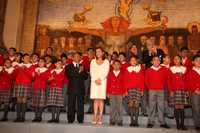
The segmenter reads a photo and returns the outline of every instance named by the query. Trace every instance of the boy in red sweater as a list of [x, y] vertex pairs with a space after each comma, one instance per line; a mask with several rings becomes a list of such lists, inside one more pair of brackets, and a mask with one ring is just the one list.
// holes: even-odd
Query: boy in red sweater
[[64, 97], [63, 88], [65, 76], [65, 71], [64, 73], [63, 65], [61, 60], [58, 60], [56, 64], [56, 68], [50, 71], [50, 75], [49, 79], [50, 83], [50, 87], [49, 92], [47, 98], [47, 106], [51, 108], [52, 115], [52, 119], [48, 121], [49, 123], [56, 122], [54, 123], [59, 123], [60, 110], [64, 105]]
[[11, 64], [11, 62], [8, 58], [7, 60], [5, 60], [4, 66], [0, 66], [0, 104], [4, 103], [4, 114], [2, 119], [1, 120], [1, 121], [5, 121], [9, 120], [7, 118], [9, 106], [10, 94], [10, 92], [12, 87], [13, 81], [13, 77], [14, 69]]
[[151, 128], [154, 126], [155, 120], [155, 115], [158, 110], [158, 118], [161, 125], [159, 126], [165, 128], [169, 128], [165, 121], [164, 116], [164, 94], [165, 76], [166, 75], [165, 72], [166, 72], [163, 67], [160, 66], [160, 61], [161, 63], [159, 56], [154, 56], [152, 59], [152, 66], [146, 70], [145, 81], [146, 85], [149, 90], [149, 108], [148, 123], [147, 128]]
[[24, 122], [25, 120], [25, 115], [26, 111], [27, 101], [30, 96], [30, 92], [32, 83], [33, 75], [33, 71], [34, 71], [31, 63], [30, 62], [30, 55], [28, 54], [24, 54], [22, 59], [23, 61], [23, 63], [20, 63], [15, 69], [15, 86], [13, 94], [14, 95], [12, 96], [17, 98], [17, 117], [15, 121], [16, 122]]
[[[130, 59], [130, 65], [132, 65], [128, 67], [125, 72], [125, 82], [126, 94], [128, 94], [127, 99], [129, 101], [127, 101], [129, 109], [130, 117], [131, 117], [131, 121], [130, 126], [134, 126], [137, 127], [139, 126], [138, 122], [139, 112], [139, 106], [141, 102], [141, 96], [143, 96], [144, 92], [144, 67], [143, 69], [142, 65], [138, 64], [138, 57], [136, 56], [132, 56]], [[135, 120], [134, 118], [135, 116]]]
[[38, 67], [36, 67], [33, 74], [34, 78], [33, 89], [32, 106], [34, 107], [35, 111], [35, 117], [33, 121], [34, 122], [41, 122], [42, 120], [42, 114], [45, 104], [46, 95], [45, 92], [47, 86], [46, 85], [46, 81], [47, 81], [49, 76], [49, 72], [47, 68], [45, 66], [45, 59], [41, 58], [39, 60]]
[[194, 67], [189, 71], [187, 76], [187, 80], [189, 83], [189, 84], [188, 88], [190, 88], [192, 93], [192, 98], [191, 96], [192, 101], [192, 105], [193, 115], [194, 123], [197, 130], [200, 130], [200, 55], [196, 55], [195, 57], [194, 55]]
[[188, 72], [190, 70], [191, 70], [193, 66], [192, 62], [189, 57], [189, 49], [186, 47], [182, 47], [180, 51], [180, 55], [182, 59], [182, 65], [186, 67]]
[[120, 70], [121, 65], [119, 60], [114, 60], [112, 66], [113, 68], [114, 69], [109, 72], [107, 82], [107, 95], [110, 99], [110, 125], [114, 125], [116, 124], [120, 126], [122, 126], [123, 122], [123, 107], [122, 103], [123, 95], [125, 94], [125, 90], [123, 82], [124, 81], [123, 78], [124, 78], [123, 71]]
[[184, 109], [186, 104], [187, 106], [187, 100], [186, 79], [186, 74], [187, 68], [181, 65], [181, 63], [182, 61], [180, 56], [175, 56], [174, 59], [174, 66], [170, 67], [170, 72], [168, 81], [169, 81], [168, 85], [170, 93], [170, 98], [172, 101], [171, 105], [173, 105], [175, 110], [174, 111], [177, 127], [177, 129], [186, 130], [186, 127], [184, 125]]

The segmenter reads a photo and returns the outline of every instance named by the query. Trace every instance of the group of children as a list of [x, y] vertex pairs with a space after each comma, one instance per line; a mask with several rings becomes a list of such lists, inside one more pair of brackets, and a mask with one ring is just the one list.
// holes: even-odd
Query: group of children
[[148, 117], [148, 123], [147, 128], [152, 128], [155, 123], [156, 114], [158, 114], [158, 120], [160, 123], [160, 127], [166, 128], [170, 128], [167, 124], [165, 120], [164, 115], [166, 107], [165, 103], [166, 99], [168, 102], [168, 106], [174, 108], [174, 114], [178, 130], [187, 130], [184, 124], [185, 115], [184, 114], [184, 108], [190, 104], [189, 99], [191, 98], [192, 109], [195, 127], [199, 130], [200, 122], [200, 98], [200, 55], [195, 55], [193, 59], [194, 65], [191, 69], [188, 65], [184, 66], [183, 63], [182, 57], [178, 55], [173, 58], [173, 62], [170, 62], [170, 57], [168, 56], [163, 57], [163, 62], [161, 65], [160, 57], [155, 55], [152, 59], [152, 66], [146, 69], [143, 65], [138, 63], [138, 56], [133, 56], [130, 58], [129, 65], [126, 69], [120, 69], [124, 65], [118, 60], [113, 61], [111, 70], [108, 76], [107, 83], [108, 86], [107, 91], [107, 95], [109, 96], [111, 105], [110, 118], [110, 124], [112, 125], [116, 124], [121, 125], [122, 121], [122, 98], [124, 98], [128, 105], [129, 109], [130, 120], [131, 120], [130, 126], [139, 126], [138, 122], [139, 110], [139, 106], [141, 103], [141, 98], [144, 94], [144, 90], [147, 89], [149, 94], [148, 95], [149, 112]]
[[[191, 62], [187, 64], [188, 59], [186, 60], [179, 56], [175, 56], [172, 63], [169, 56], [165, 56], [163, 59], [163, 63], [161, 65], [160, 57], [155, 55], [152, 59], [152, 66], [146, 69], [144, 64], [140, 64], [137, 56], [132, 56], [129, 61], [125, 61], [124, 54], [120, 54], [119, 59], [112, 60], [111, 63], [110, 71], [107, 77], [107, 96], [110, 100], [110, 125], [114, 125], [116, 124], [120, 126], [123, 124], [123, 108], [122, 101], [124, 100], [128, 103], [130, 119], [131, 121], [130, 126], [138, 127], [139, 108], [141, 103], [141, 98], [144, 94], [145, 89], [147, 89], [149, 93], [148, 97], [149, 101], [148, 128], [152, 128], [154, 126], [156, 113], [158, 113], [158, 119], [162, 128], [170, 128], [166, 123], [164, 116], [165, 104], [164, 104], [166, 97], [164, 92], [167, 91], [167, 96], [168, 104], [174, 108], [174, 113], [177, 126], [177, 129], [185, 130], [187, 129], [184, 124], [184, 108], [188, 104], [190, 97], [192, 106], [195, 127], [199, 130], [200, 126], [200, 55], [195, 55], [193, 59], [193, 66], [191, 66]], [[81, 91], [76, 87], [86, 79], [80, 76], [89, 65], [90, 61], [89, 58], [85, 58], [85, 61], [76, 58], [60, 60], [53, 64], [50, 56], [46, 56], [43, 58], [39, 58], [36, 53], [31, 56], [28, 54], [24, 54], [22, 58], [22, 62], [18, 62], [20, 58], [17, 55], [13, 61], [12, 58], [5, 59], [3, 63], [0, 67], [0, 103], [4, 103], [4, 115], [1, 121], [7, 121], [7, 117], [9, 109], [9, 103], [11, 98], [16, 98], [16, 111], [17, 113], [16, 122], [24, 122], [25, 120], [27, 101], [30, 97], [32, 100], [32, 105], [35, 110], [35, 115], [34, 122], [42, 122], [42, 114], [45, 107], [51, 108], [52, 115], [52, 119], [47, 122], [59, 122], [60, 109], [64, 106], [64, 92], [63, 90], [64, 86], [69, 84], [71, 90], [76, 89], [76, 91]], [[82, 106], [84, 102], [84, 91], [80, 96], [77, 92], [73, 92], [69, 99], [70, 100], [75, 98], [80, 99], [81, 95], [82, 101], [79, 100], [79, 104], [81, 108], [77, 110], [79, 113], [79, 122], [83, 124], [84, 107]], [[71, 100], [70, 105], [71, 113], [75, 112], [75, 106]], [[69, 122], [71, 124], [74, 120], [74, 115], [68, 114]], [[75, 53], [74, 57], [81, 57], [81, 53]], [[70, 64], [74, 64], [74, 68], [66, 67]], [[84, 66], [79, 67], [80, 63]]]

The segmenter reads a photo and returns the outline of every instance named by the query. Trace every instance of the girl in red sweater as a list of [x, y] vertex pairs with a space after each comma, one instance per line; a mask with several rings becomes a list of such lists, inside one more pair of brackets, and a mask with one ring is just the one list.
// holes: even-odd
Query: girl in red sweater
[[13, 77], [14, 69], [11, 64], [11, 62], [8, 58], [7, 60], [5, 60], [4, 66], [0, 66], [0, 104], [4, 103], [4, 114], [2, 119], [1, 120], [1, 121], [5, 121], [9, 120], [7, 118], [9, 106], [10, 97], [10, 93], [13, 83]]
[[169, 86], [170, 96], [172, 100], [172, 105], [174, 106], [175, 110], [174, 112], [177, 126], [177, 129], [186, 130], [186, 127], [184, 125], [184, 108], [187, 103], [187, 99], [186, 94], [187, 93], [186, 86], [186, 74], [187, 68], [181, 65], [182, 60], [180, 56], [175, 56], [174, 59], [174, 66], [170, 67], [169, 79], [168, 88]]
[[113, 68], [114, 69], [109, 72], [107, 80], [107, 95], [110, 99], [110, 125], [113, 125], [118, 124], [116, 125], [122, 126], [123, 122], [123, 109], [122, 100], [124, 93], [125, 95], [124, 82], [124, 75], [122, 70], [120, 70], [121, 65], [119, 60], [114, 60], [112, 66]]
[[34, 78], [33, 88], [32, 105], [34, 107], [35, 111], [35, 117], [33, 121], [34, 122], [41, 122], [42, 120], [42, 113], [45, 105], [46, 93], [45, 95], [46, 85], [46, 81], [48, 80], [49, 76], [49, 72], [47, 68], [45, 66], [45, 59], [41, 58], [39, 60], [38, 67], [36, 67], [33, 74]]
[[193, 114], [194, 124], [197, 130], [200, 130], [200, 55], [195, 55], [193, 61], [194, 59], [194, 67], [188, 72], [187, 76], [187, 80], [189, 84], [188, 89], [189, 87], [191, 92], [192, 96], [191, 94], [192, 108]]
[[33, 75], [33, 71], [34, 71], [31, 63], [30, 62], [30, 58], [29, 54], [24, 54], [22, 59], [23, 61], [23, 63], [19, 64], [15, 69], [15, 89], [14, 87], [13, 97], [16, 97], [17, 99], [17, 117], [15, 121], [16, 122], [24, 122], [25, 120], [25, 116], [27, 100], [29, 98], [30, 94], [30, 90], [32, 83]]
[[51, 70], [49, 79], [50, 83], [50, 89], [47, 98], [47, 106], [51, 108], [52, 115], [52, 119], [47, 122], [51, 123], [54, 122], [59, 123], [60, 108], [64, 106], [64, 99], [63, 88], [65, 76], [64, 70], [63, 69], [63, 65], [61, 60], [58, 60], [56, 64], [56, 68], [52, 70]]
[[[139, 126], [138, 123], [139, 110], [139, 106], [141, 102], [141, 96], [143, 96], [144, 92], [144, 67], [143, 69], [142, 65], [138, 64], [138, 57], [136, 56], [132, 56], [130, 59], [130, 66], [128, 67], [127, 68], [125, 72], [125, 84], [126, 92], [128, 95], [127, 97], [129, 109], [131, 120], [130, 126], [134, 126], [138, 127]], [[135, 116], [135, 120], [134, 118]]]

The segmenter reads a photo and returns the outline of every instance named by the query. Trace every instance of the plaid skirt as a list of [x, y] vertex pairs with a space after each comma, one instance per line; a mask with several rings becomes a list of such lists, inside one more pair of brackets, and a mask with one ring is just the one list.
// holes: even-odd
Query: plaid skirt
[[188, 100], [186, 94], [187, 93], [183, 90], [178, 90], [174, 92], [174, 95], [169, 97], [169, 104], [170, 106], [183, 105], [185, 106], [188, 105]]
[[10, 90], [2, 89], [0, 89], [0, 105], [1, 103], [8, 104], [10, 100]]
[[31, 86], [17, 85], [16, 85], [13, 90], [13, 94], [12, 97], [22, 97], [28, 99], [31, 95]]
[[43, 89], [39, 90], [33, 91], [32, 100], [32, 106], [35, 107], [44, 107], [45, 106], [46, 96], [45, 90], [41, 90]]
[[130, 88], [132, 89], [128, 89], [128, 96], [125, 97], [125, 100], [127, 103], [131, 100], [138, 101], [136, 102], [141, 103], [141, 93], [140, 89], [134, 88]]
[[63, 90], [60, 88], [50, 88], [50, 89], [48, 93], [46, 105], [49, 106], [56, 106], [63, 107], [64, 105], [64, 97]]

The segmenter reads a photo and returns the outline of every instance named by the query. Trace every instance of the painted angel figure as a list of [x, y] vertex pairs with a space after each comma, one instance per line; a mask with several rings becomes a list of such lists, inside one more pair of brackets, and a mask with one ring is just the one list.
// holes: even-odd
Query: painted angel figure
[[130, 37], [139, 35], [145, 33], [152, 32], [158, 30], [162, 30], [162, 27], [152, 27], [154, 26], [144, 28], [132, 29], [128, 29], [130, 25], [129, 21], [124, 18], [125, 17], [118, 16], [114, 16], [109, 18], [103, 22], [101, 24], [103, 28], [104, 29], [99, 29], [81, 28], [76, 27], [78, 28], [72, 26], [68, 27], [68, 31], [73, 32], [79, 32], [96, 36], [101, 37], [102, 39], [105, 43], [105, 49], [110, 53], [112, 53], [114, 51], [120, 52], [124, 52], [126, 47], [125, 45], [129, 39]]

